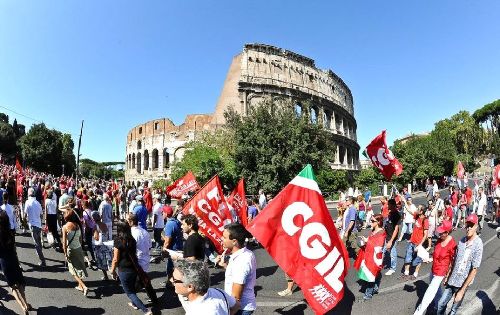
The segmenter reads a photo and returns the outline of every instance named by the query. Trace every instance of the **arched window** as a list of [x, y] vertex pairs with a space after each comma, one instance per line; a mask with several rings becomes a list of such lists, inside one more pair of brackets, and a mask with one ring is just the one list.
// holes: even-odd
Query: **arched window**
[[155, 148], [152, 152], [152, 166], [153, 170], [157, 170], [158, 168], [158, 162], [159, 164], [158, 157], [158, 150], [156, 149]]
[[144, 170], [149, 170], [149, 154], [148, 150], [145, 150], [144, 153]]
[[164, 149], [163, 156], [163, 166], [166, 170], [167, 169], [170, 167], [170, 158], [169, 154], [168, 149]]
[[313, 106], [311, 106], [310, 114], [311, 122], [315, 124], [316, 122], [317, 124], [318, 116], [317, 108], [316, 108]]
[[134, 169], [135, 167], [136, 157], [134, 152], [132, 155], [132, 167], [130, 168]]
[[137, 148], [138, 150], [142, 149], [142, 142], [140, 139], [137, 143]]
[[301, 117], [302, 113], [302, 106], [301, 104], [297, 102], [296, 104], [295, 102], [295, 108], [294, 106], [296, 116], [299, 117]]
[[141, 173], [141, 154], [140, 152], [138, 153], [137, 154], [136, 169], [138, 173]]
[[323, 116], [323, 122], [324, 126], [326, 129], [330, 129], [331, 127], [331, 113], [328, 111], [324, 111]]

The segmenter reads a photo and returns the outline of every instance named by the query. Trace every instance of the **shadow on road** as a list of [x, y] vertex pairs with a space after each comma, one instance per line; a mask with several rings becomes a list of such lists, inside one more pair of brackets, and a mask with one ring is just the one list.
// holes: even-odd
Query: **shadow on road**
[[482, 304], [482, 308], [481, 315], [497, 314], [495, 305], [489, 297], [487, 293], [481, 290], [476, 293], [476, 296], [481, 300]]
[[51, 306], [49, 307], [41, 307], [37, 309], [37, 313], [38, 315], [61, 314], [84, 315], [95, 315], [104, 314], [105, 310], [102, 308], [85, 308], [74, 306], [68, 306], [60, 308]]
[[274, 274], [278, 268], [278, 266], [268, 266], [270, 267], [257, 268], [256, 273], [256, 277], [257, 279], [261, 277], [266, 277], [270, 276]]
[[308, 308], [307, 305], [308, 304], [303, 303], [295, 305], [291, 308], [285, 307], [287, 308], [283, 308], [275, 309], [274, 312], [278, 314], [287, 314], [295, 315], [304, 314], [306, 309]]

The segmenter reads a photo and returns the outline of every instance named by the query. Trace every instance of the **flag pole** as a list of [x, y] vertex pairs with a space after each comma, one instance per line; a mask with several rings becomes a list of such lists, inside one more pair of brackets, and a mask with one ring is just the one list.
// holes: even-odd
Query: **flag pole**
[[76, 190], [78, 186], [79, 170], [79, 164], [80, 152], [82, 135], [84, 120], [82, 120], [81, 124], [81, 128], [79, 138], [77, 153], [76, 173], [75, 184], [75, 188]]

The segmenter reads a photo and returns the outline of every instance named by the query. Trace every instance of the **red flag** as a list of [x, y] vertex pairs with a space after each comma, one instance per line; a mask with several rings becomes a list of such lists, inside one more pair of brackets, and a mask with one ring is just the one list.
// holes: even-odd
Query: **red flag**
[[200, 188], [199, 184], [197, 182], [195, 177], [190, 170], [186, 175], [181, 178], [177, 179], [173, 184], [167, 187], [166, 191], [171, 197], [176, 198], [180, 198], [186, 193], [191, 191], [195, 191]]
[[465, 170], [461, 161], [459, 161], [457, 167], [457, 175], [458, 179], [462, 179], [464, 178]]
[[239, 218], [241, 223], [246, 227], [248, 223], [247, 203], [246, 198], [244, 186], [244, 179], [241, 179], [227, 200], [229, 205], [232, 207], [237, 214]]
[[374, 282], [376, 277], [382, 268], [383, 256], [382, 248], [383, 249], [386, 234], [384, 231], [378, 232], [380, 233], [370, 235], [367, 241], [366, 245], [364, 249], [359, 251], [358, 256], [354, 264], [354, 268], [358, 270], [358, 277], [363, 280], [369, 282]]
[[309, 304], [317, 314], [323, 314], [334, 308], [344, 295], [344, 281], [348, 268], [348, 257], [346, 249], [338, 234], [315, 179], [311, 165], [307, 165], [266, 207], [264, 211], [253, 220], [248, 229], [269, 253], [280, 267], [301, 287], [303, 293]]
[[367, 153], [374, 166], [379, 169], [386, 179], [389, 180], [392, 178], [393, 174], [399, 175], [403, 172], [403, 167], [400, 162], [396, 159], [391, 151], [387, 146], [386, 141], [386, 132], [385, 130], [372, 141], [366, 148]]
[[218, 253], [220, 254], [223, 252], [222, 235], [225, 225], [232, 222], [232, 217], [226, 203], [222, 190], [218, 176], [216, 175], [184, 206], [183, 211], [184, 214], [192, 214], [196, 215], [199, 221], [199, 230], [210, 239], [215, 246]]

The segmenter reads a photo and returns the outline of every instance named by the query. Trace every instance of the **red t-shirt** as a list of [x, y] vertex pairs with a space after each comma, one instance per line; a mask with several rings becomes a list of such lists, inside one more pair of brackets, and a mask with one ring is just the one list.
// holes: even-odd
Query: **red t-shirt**
[[470, 205], [472, 201], [472, 189], [471, 191], [470, 187], [467, 187], [465, 194], [467, 199], [468, 204]]
[[418, 219], [417, 219], [413, 227], [413, 231], [410, 240], [410, 242], [416, 245], [417, 245], [423, 240], [424, 234], [424, 230], [428, 230], [429, 226], [429, 223], [427, 218], [420, 218]]
[[436, 243], [433, 255], [432, 273], [437, 276], [446, 276], [448, 269], [454, 258], [457, 245], [453, 238], [452, 238], [445, 247], [441, 246], [442, 241], [440, 240]]
[[451, 197], [451, 204], [453, 207], [457, 206], [458, 202], [458, 195], [457, 193], [453, 193]]
[[449, 206], [445, 208], [445, 216], [449, 219], [453, 218], [453, 210], [451, 206]]
[[385, 203], [382, 208], [382, 214], [383, 218], [388, 218], [389, 212], [388, 205], [389, 204]]

